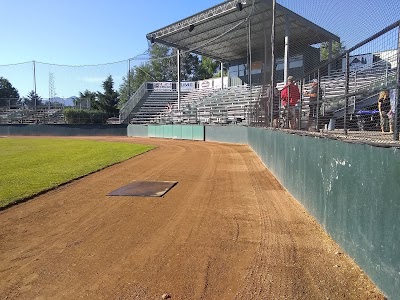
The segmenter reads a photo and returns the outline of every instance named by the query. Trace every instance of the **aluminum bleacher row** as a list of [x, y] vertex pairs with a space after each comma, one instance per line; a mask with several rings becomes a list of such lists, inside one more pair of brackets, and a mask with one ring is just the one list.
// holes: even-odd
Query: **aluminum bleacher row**
[[[180, 103], [178, 110], [178, 93], [174, 91], [163, 91], [143, 90], [128, 114], [130, 123], [135, 124], [162, 123], [221, 124], [233, 123], [240, 124], [250, 124], [250, 120], [253, 113], [263, 114], [263, 109], [258, 108], [262, 86], [235, 85], [224, 89], [197, 89], [181, 92]], [[370, 97], [376, 95], [382, 88], [391, 86], [395, 78], [395, 69], [390, 67], [385, 60], [379, 60], [370, 66], [351, 71], [349, 75], [349, 93], [354, 95], [349, 98], [349, 108], [346, 112], [352, 114], [356, 108], [364, 107], [376, 100]], [[328, 76], [323, 76], [319, 79], [322, 92], [322, 114], [335, 118], [343, 118], [345, 102], [345, 72], [337, 71]], [[301, 108], [302, 116], [307, 117], [309, 109], [309, 97], [302, 96]], [[310, 88], [309, 82], [304, 82], [303, 92]], [[277, 84], [279, 90], [284, 84]], [[255, 113], [257, 109], [261, 110]]]
[[244, 122], [248, 121], [248, 115], [251, 108], [259, 99], [261, 88], [260, 86], [252, 86], [242, 85], [221, 89], [196, 89], [191, 91], [181, 92], [180, 105], [180, 109], [178, 109], [178, 95], [176, 91], [160, 92], [150, 91], [138, 104], [132, 112], [130, 122], [132, 124], [161, 123], [222, 124]]
[[65, 122], [63, 111], [63, 108], [55, 108], [39, 107], [36, 109], [23, 108], [9, 109], [5, 108], [0, 110], [0, 124], [24, 124], [41, 123], [46, 124], [50, 123], [55, 124], [64, 124]]
[[[371, 67], [365, 68], [350, 72], [349, 77], [349, 94], [358, 94], [349, 98], [349, 108], [348, 113], [354, 113], [357, 104], [374, 94], [374, 96], [384, 87], [391, 86], [395, 78], [396, 69], [391, 69], [385, 61], [379, 61], [374, 63]], [[320, 79], [320, 86], [323, 93], [322, 98], [322, 110], [323, 114], [331, 114], [337, 117], [343, 116], [345, 103], [345, 72], [332, 72], [330, 76], [322, 76]], [[302, 114], [307, 116], [309, 108], [309, 97], [303, 95], [302, 100]], [[310, 85], [306, 83], [302, 91], [309, 91]], [[283, 86], [283, 82], [277, 86], [280, 90]], [[365, 101], [365, 106], [376, 100], [372, 101]]]

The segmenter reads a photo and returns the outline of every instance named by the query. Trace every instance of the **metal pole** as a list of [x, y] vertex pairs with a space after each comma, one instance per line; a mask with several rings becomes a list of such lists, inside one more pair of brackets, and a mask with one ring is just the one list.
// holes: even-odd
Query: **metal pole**
[[399, 99], [400, 93], [399, 91], [400, 87], [400, 25], [398, 28], [398, 38], [397, 59], [397, 65], [396, 84], [396, 90], [395, 95], [396, 93], [395, 102], [395, 108], [393, 124], [394, 124], [393, 133], [393, 138], [394, 142], [399, 140], [399, 135], [400, 115], [399, 117], [400, 111], [400, 103]]
[[178, 95], [178, 111], [180, 111], [180, 51], [181, 50], [177, 49], [177, 85], [176, 87]]
[[[332, 46], [332, 42], [333, 44], [332, 40], [330, 40], [328, 46], [328, 61], [331, 61], [332, 59], [332, 51], [333, 53], [332, 49], [333, 51]], [[329, 62], [328, 67], [328, 76], [332, 75], [331, 74], [331, 65]]]
[[349, 82], [350, 64], [349, 62], [350, 52], [347, 52], [346, 55], [346, 62], [345, 81], [345, 98], [344, 117], [344, 132], [346, 136], [348, 132], [347, 127], [347, 117], [349, 97], [348, 95], [349, 91]]
[[319, 103], [320, 105], [320, 69], [318, 69], [317, 76], [318, 83], [317, 84], [317, 94], [316, 105], [317, 103], [316, 110], [316, 122], [315, 126], [318, 133], [319, 127], [319, 121], [320, 107]]
[[[275, 40], [275, 24], [276, 4], [276, 0], [273, 0], [272, 16], [272, 20], [271, 41], [271, 82], [270, 97], [271, 101], [270, 120], [270, 126], [273, 127], [273, 108], [275, 92]], [[278, 105], [278, 110], [279, 108], [279, 103]]]
[[[272, 100], [271, 95], [271, 91], [267, 89], [267, 39], [266, 22], [264, 22], [263, 25], [264, 48], [264, 54], [263, 75], [263, 86], [262, 91], [263, 89], [264, 113], [264, 127], [268, 127], [269, 122], [269, 118], [268, 113], [269, 113], [268, 106], [270, 106]], [[269, 103], [268, 99], [270, 99]], [[261, 111], [260, 114], [261, 116]]]
[[223, 89], [223, 63], [221, 60], [220, 64], [221, 76], [221, 89]]
[[34, 87], [35, 103], [35, 112], [37, 109], [37, 104], [36, 89], [36, 70], [35, 61], [33, 61], [33, 73]]
[[131, 93], [131, 87], [130, 82], [131, 74], [130, 59], [128, 59], [128, 100], [130, 99]]
[[284, 58], [284, 82], [287, 83], [288, 72], [289, 68], [289, 34], [290, 28], [289, 30], [288, 16], [286, 16], [285, 19], [285, 39]]
[[[248, 31], [249, 37], [249, 41], [248, 45], [249, 49], [249, 75], [250, 93], [249, 105], [250, 109], [250, 117], [253, 117], [254, 113], [254, 108], [252, 102], [252, 54], [251, 35], [251, 19], [250, 17], [248, 21], [249, 23], [249, 28], [248, 26], [249, 33]], [[250, 122], [254, 122], [254, 117], [253, 120]], [[249, 119], [250, 121], [250, 118]]]
[[251, 37], [251, 19], [249, 19], [248, 30], [248, 40], [249, 58], [249, 79], [250, 89], [251, 91], [252, 83], [252, 54]]

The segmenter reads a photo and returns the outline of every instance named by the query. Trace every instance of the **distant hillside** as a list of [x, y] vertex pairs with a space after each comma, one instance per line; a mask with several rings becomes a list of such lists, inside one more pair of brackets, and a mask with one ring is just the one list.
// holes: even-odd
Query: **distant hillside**
[[[74, 106], [74, 98], [77, 98], [74, 96], [70, 96], [72, 97], [65, 98], [55, 97], [51, 99], [51, 102], [55, 103], [59, 103], [64, 105], [65, 106]], [[48, 103], [49, 99], [43, 99], [43, 103]]]

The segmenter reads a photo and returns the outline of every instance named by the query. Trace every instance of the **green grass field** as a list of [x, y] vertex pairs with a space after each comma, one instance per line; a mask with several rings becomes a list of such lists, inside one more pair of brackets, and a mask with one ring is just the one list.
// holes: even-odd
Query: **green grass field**
[[52, 188], [61, 184], [119, 162], [123, 161], [154, 148], [152, 146], [113, 142], [89, 141], [50, 138], [0, 138], [0, 208], [19, 200], [25, 199], [41, 192]]

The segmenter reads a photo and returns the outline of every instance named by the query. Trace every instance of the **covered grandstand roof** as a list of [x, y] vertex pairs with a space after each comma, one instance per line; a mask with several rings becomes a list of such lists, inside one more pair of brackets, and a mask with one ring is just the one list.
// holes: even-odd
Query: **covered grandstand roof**
[[[247, 56], [248, 32], [247, 20], [251, 19], [251, 41], [252, 51], [260, 51], [264, 49], [264, 36], [270, 42], [270, 36], [273, 12], [271, 0], [233, 0], [227, 1], [182, 20], [150, 33], [146, 36], [148, 40], [183, 50], [208, 56], [223, 61], [230, 61], [242, 58]], [[340, 41], [339, 37], [333, 34], [295, 13], [276, 3], [275, 40], [276, 48], [283, 49], [285, 34], [285, 20], [290, 24], [290, 44], [300, 47], [326, 42], [331, 40]], [[240, 2], [241, 10], [237, 7]]]

